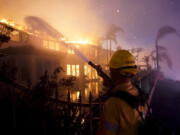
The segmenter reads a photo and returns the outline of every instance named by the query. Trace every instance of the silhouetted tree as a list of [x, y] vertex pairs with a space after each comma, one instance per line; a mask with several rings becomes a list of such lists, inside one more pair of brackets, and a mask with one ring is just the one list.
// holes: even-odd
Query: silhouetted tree
[[[169, 56], [166, 48], [158, 45], [158, 60], [155, 54], [156, 52], [157, 54], [157, 50], [153, 50], [150, 55], [150, 56], [153, 62], [154, 61], [157, 65], [157, 60], [158, 62], [158, 63], [164, 61], [166, 61], [169, 68], [171, 69], [173, 65], [173, 63], [170, 57]], [[157, 69], [160, 70], [160, 66], [159, 64]]]
[[156, 64], [158, 72], [160, 69], [159, 62], [163, 60], [164, 59], [166, 59], [167, 62], [169, 67], [172, 67], [172, 63], [168, 55], [167, 56], [167, 51], [162, 53], [163, 52], [159, 52], [162, 50], [166, 50], [166, 48], [158, 45], [158, 41], [164, 37], [168, 34], [175, 33], [179, 38], [179, 35], [176, 29], [170, 26], [164, 26], [160, 28], [156, 37], [155, 43], [156, 51], [156, 58], [154, 57], [156, 60]]

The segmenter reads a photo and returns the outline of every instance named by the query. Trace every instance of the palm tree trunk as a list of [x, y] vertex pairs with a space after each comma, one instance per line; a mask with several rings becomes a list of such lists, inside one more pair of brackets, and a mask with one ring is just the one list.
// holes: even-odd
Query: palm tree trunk
[[156, 61], [157, 71], [160, 71], [159, 60], [159, 52], [158, 43], [156, 39]]

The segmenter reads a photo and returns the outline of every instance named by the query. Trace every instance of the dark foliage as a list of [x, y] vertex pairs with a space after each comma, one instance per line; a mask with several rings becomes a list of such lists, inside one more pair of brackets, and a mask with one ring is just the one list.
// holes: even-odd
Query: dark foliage
[[[7, 97], [3, 97], [0, 101], [1, 112], [0, 115], [0, 126], [2, 129], [10, 129], [5, 131], [9, 134], [7, 131], [12, 131], [19, 134], [37, 134], [42, 135], [46, 134], [46, 135], [50, 134], [57, 135], [55, 134], [68, 135], [73, 135], [90, 134], [90, 130], [89, 126], [91, 121], [92, 115], [89, 110], [90, 106], [87, 104], [85, 105], [81, 103], [81, 94], [77, 103], [73, 103], [70, 98], [70, 91], [67, 95], [66, 101], [62, 101], [58, 99], [57, 95], [58, 87], [63, 86], [69, 89], [72, 89], [76, 79], [75, 77], [63, 78], [60, 77], [59, 73], [64, 72], [61, 67], [56, 68], [52, 74], [53, 75], [49, 75], [47, 71], [41, 76], [39, 82], [35, 86], [30, 89], [32, 87], [26, 87], [22, 85], [17, 83], [18, 67], [12, 67], [8, 66], [8, 63], [3, 62], [5, 63], [1, 63], [0, 76], [2, 83], [0, 81], [0, 87], [9, 92], [8, 93]], [[52, 98], [52, 91], [55, 91], [55, 98]], [[90, 97], [90, 101], [92, 101], [92, 97]], [[97, 121], [96, 126], [97, 128]]]

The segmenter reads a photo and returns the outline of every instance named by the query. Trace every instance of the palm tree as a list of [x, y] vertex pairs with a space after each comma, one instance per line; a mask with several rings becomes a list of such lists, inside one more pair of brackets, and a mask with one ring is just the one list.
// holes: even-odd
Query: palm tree
[[169, 65], [172, 65], [172, 63], [170, 59], [167, 54], [167, 52], [160, 52], [160, 50], [167, 50], [163, 47], [158, 45], [158, 41], [164, 37], [164, 36], [168, 34], [175, 33], [179, 38], [179, 35], [177, 31], [173, 27], [169, 26], [165, 26], [160, 28], [156, 37], [155, 43], [156, 53], [156, 65], [158, 72], [160, 69], [159, 62], [163, 60], [163, 59], [167, 59], [165, 60], [167, 61], [169, 66], [172, 67]]
[[[159, 63], [160, 62], [161, 62], [165, 60], [169, 68], [171, 69], [173, 65], [173, 63], [170, 57], [169, 56], [166, 48], [159, 45], [158, 46], [158, 59], [157, 58], [156, 54], [157, 56], [157, 50], [153, 50], [150, 55], [149, 57], [152, 59], [153, 62], [154, 60], [156, 67], [157, 65], [156, 66], [157, 62], [158, 61], [158, 65]], [[159, 72], [160, 68], [160, 65], [159, 64], [157, 69]]]

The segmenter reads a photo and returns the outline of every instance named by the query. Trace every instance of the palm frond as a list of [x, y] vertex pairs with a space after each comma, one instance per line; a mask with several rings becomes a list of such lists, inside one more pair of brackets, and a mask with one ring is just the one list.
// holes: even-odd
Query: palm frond
[[177, 35], [179, 37], [180, 37], [179, 34], [176, 29], [170, 26], [164, 26], [160, 28], [157, 35], [156, 39], [156, 43], [159, 43], [157, 42], [168, 34], [173, 34], [173, 33]]
[[120, 27], [114, 24], [112, 24], [109, 28], [105, 36], [105, 39], [110, 40], [111, 40], [116, 43], [117, 43], [116, 35], [119, 31], [120, 32], [124, 33], [124, 30]]

